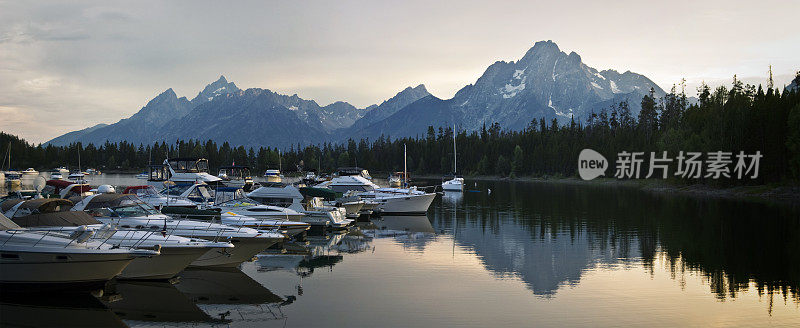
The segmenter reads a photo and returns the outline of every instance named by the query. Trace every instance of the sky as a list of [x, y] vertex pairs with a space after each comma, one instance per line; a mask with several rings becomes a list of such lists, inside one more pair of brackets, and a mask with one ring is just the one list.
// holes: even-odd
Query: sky
[[665, 89], [685, 78], [690, 95], [702, 80], [713, 86], [730, 83], [734, 74], [748, 83], [765, 83], [770, 64], [778, 86], [786, 85], [800, 68], [800, 33], [795, 32], [800, 1], [589, 1], [284, 1], [0, 1], [0, 131], [21, 136], [30, 142], [41, 143], [67, 132], [102, 123], [113, 123], [130, 116], [168, 87], [191, 99], [206, 85], [222, 75], [242, 88], [258, 87], [317, 101], [322, 105], [341, 100], [363, 107], [384, 101], [406, 87], [424, 84], [433, 95], [447, 100], [466, 84], [473, 83], [493, 61], [517, 61], [538, 40], [553, 40], [564, 52], [576, 51], [590, 67], [642, 73]]

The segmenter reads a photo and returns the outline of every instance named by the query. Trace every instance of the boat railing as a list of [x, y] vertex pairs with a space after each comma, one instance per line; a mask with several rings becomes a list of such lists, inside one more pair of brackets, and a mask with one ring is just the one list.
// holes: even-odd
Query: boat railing
[[[211, 223], [221, 224], [228, 226], [234, 226], [239, 228], [238, 232], [243, 228], [249, 228], [245, 225], [234, 225], [226, 223], [223, 223], [221, 215], [199, 214], [165, 214], [177, 220], [190, 220], [194, 218], [200, 218], [203, 222], [207, 221]], [[276, 221], [280, 223], [296, 222], [289, 220], [289, 213], [284, 213], [284, 218], [278, 218], [280, 217], [265, 219], [267, 218], [259, 218], [249, 217], [253, 219], [252, 223], [253, 222], [258, 222], [259, 228], [264, 221]], [[245, 217], [247, 215], [241, 215], [241, 217]]]
[[[143, 242], [153, 235], [154, 231], [148, 231], [136, 229], [115, 229], [107, 230], [91, 228], [84, 230], [78, 230], [74, 227], [36, 227], [34, 228], [10, 229], [3, 232], [10, 234], [0, 245], [5, 245], [17, 237], [23, 234], [32, 233], [42, 235], [30, 246], [35, 247], [41, 243], [48, 237], [55, 237], [66, 240], [63, 246], [65, 248], [72, 246], [83, 246], [88, 249], [101, 249], [104, 245], [108, 245], [114, 248], [124, 248], [129, 249], [142, 248]], [[126, 232], [124, 231], [137, 232], [147, 232], [137, 237], [132, 237], [129, 239], [117, 237], [113, 242], [109, 241], [114, 237], [117, 232]], [[92, 248], [85, 242], [94, 242], [98, 245]], [[126, 246], [121, 246], [122, 242], [133, 241]], [[101, 233], [97, 237], [95, 233]], [[104, 236], [103, 232], [107, 232]]]
[[[213, 220], [219, 216], [217, 215], [183, 214], [164, 214], [171, 218], [176, 223], [173, 228], [165, 227], [164, 231], [171, 232], [175, 235], [174, 231], [179, 230], [188, 231], [190, 234], [179, 234], [182, 236], [192, 238], [198, 238], [209, 239], [209, 232], [213, 233], [212, 241], [219, 241], [229, 239], [224, 235], [227, 233], [243, 233], [242, 230], [248, 228], [241, 226], [237, 227], [221, 224], [221, 222], [216, 222]], [[152, 220], [158, 224], [165, 224], [164, 219], [149, 219], [145, 219], [146, 225], [150, 225]], [[211, 219], [207, 221], [200, 221], [196, 219], [199, 217], [210, 217]], [[189, 222], [194, 224], [186, 226], [180, 226], [184, 222]], [[222, 226], [216, 228], [214, 224]], [[203, 223], [203, 225], [199, 225], [195, 223]], [[201, 236], [200, 232], [204, 232]]]

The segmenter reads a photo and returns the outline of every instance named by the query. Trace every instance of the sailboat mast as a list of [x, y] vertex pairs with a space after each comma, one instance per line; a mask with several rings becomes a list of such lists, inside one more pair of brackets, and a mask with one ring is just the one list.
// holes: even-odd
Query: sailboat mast
[[404, 146], [404, 178], [403, 176], [404, 182], [404, 187], [408, 187], [407, 166], [407, 147], [405, 143]]
[[456, 136], [455, 123], [453, 126], [453, 140], [454, 150], [453, 155], [454, 153], [454, 159], [453, 174], [455, 175], [457, 171], [457, 161], [456, 142]]

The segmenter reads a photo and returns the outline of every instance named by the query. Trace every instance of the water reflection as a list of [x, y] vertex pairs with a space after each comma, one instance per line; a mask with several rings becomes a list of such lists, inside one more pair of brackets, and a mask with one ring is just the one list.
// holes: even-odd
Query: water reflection
[[233, 314], [236, 321], [257, 321], [283, 319], [284, 315], [276, 305], [283, 303], [284, 299], [271, 291], [236, 268], [225, 268], [223, 269], [188, 269], [180, 274], [180, 282], [174, 286], [184, 295], [210, 316], [219, 320], [229, 320]]
[[121, 318], [127, 321], [160, 322], [219, 322], [214, 320], [183, 293], [170, 283], [164, 282], [113, 281], [101, 299]]
[[123, 327], [127, 326], [114, 312], [89, 293], [34, 292], [14, 293], [3, 290], [0, 294], [0, 325], [14, 327]]
[[796, 251], [800, 245], [800, 216], [795, 208], [778, 205], [714, 199], [704, 199], [648, 193], [628, 188], [599, 187], [546, 184], [485, 183], [480, 185], [483, 190], [491, 188], [493, 193], [464, 193], [463, 205], [443, 198], [440, 206], [434, 206], [432, 213], [436, 229], [450, 232], [457, 244], [474, 251], [485, 267], [501, 277], [512, 276], [519, 277], [535, 295], [548, 296], [554, 294], [562, 285], [577, 284], [584, 272], [595, 267], [641, 264], [652, 272], [655, 261], [662, 255], [666, 256], [671, 274], [678, 278], [688, 272], [699, 273], [706, 277], [711, 292], [721, 299], [736, 297], [737, 293], [749, 289], [752, 281], [759, 293], [776, 293], [797, 302], [800, 283], [800, 256]]

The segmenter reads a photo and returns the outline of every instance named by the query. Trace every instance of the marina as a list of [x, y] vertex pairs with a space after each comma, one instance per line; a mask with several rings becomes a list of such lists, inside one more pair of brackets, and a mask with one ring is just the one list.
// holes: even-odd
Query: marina
[[[224, 222], [241, 239], [248, 233], [237, 227], [288, 232], [278, 221], [303, 223], [266, 217], [248, 218], [246, 214], [222, 216], [220, 223], [193, 221], [186, 218], [159, 219], [159, 214], [139, 214], [111, 205], [130, 203], [128, 193], [101, 193], [96, 185], [112, 185], [116, 191], [142, 184], [134, 174], [101, 174], [92, 177], [92, 195], [78, 196], [77, 208], [115, 209], [121, 214], [107, 219], [89, 212], [62, 212], [83, 214], [76, 224], [97, 220], [96, 235], [102, 235], [103, 224], [118, 226], [117, 237], [136, 227], [145, 228], [158, 221], [147, 238], [135, 237], [137, 247], [149, 248], [149, 260], [168, 271], [167, 262], [187, 261], [196, 264], [155, 279], [141, 279], [143, 264], [99, 286], [72, 288], [66, 293], [27, 289], [22, 295], [4, 286], [0, 308], [0, 320], [4, 325], [85, 326], [87, 322], [107, 327], [186, 326], [367, 327], [527, 325], [531, 321], [543, 326], [604, 326], [622, 322], [636, 326], [668, 324], [677, 325], [742, 324], [768, 322], [787, 326], [800, 325], [800, 278], [788, 263], [800, 263], [796, 254], [781, 252], [783, 245], [797, 243], [796, 235], [767, 236], [766, 230], [796, 231], [799, 210], [793, 206], [650, 194], [623, 187], [527, 182], [469, 181], [462, 192], [439, 192], [425, 213], [409, 215], [385, 214], [356, 220], [345, 229], [306, 230], [314, 225], [301, 227], [301, 235], [285, 233], [278, 244], [266, 242], [225, 257], [227, 262], [206, 258], [208, 265], [200, 264], [207, 255], [175, 254], [176, 247], [205, 238], [203, 247], [234, 250], [247, 244], [214, 239], [226, 231], [207, 228]], [[14, 219], [27, 225], [57, 214], [56, 204], [66, 207], [68, 200], [41, 199], [39, 217], [27, 219], [3, 208]], [[726, 221], [724, 235], [694, 223], [701, 218], [711, 223]], [[301, 178], [283, 178], [283, 189]], [[163, 230], [176, 246], [160, 241]], [[720, 259], [705, 255], [733, 252]], [[257, 184], [276, 185], [256, 176]], [[701, 240], [699, 245], [685, 243], [686, 238]], [[154, 255], [153, 245], [160, 244], [161, 255]], [[375, 185], [389, 185], [388, 180], [373, 180]], [[419, 178], [419, 185], [439, 183]], [[659, 208], [650, 216], [638, 215]], [[4, 248], [3, 271], [8, 261]], [[669, 210], [658, 204], [673, 204]]]

